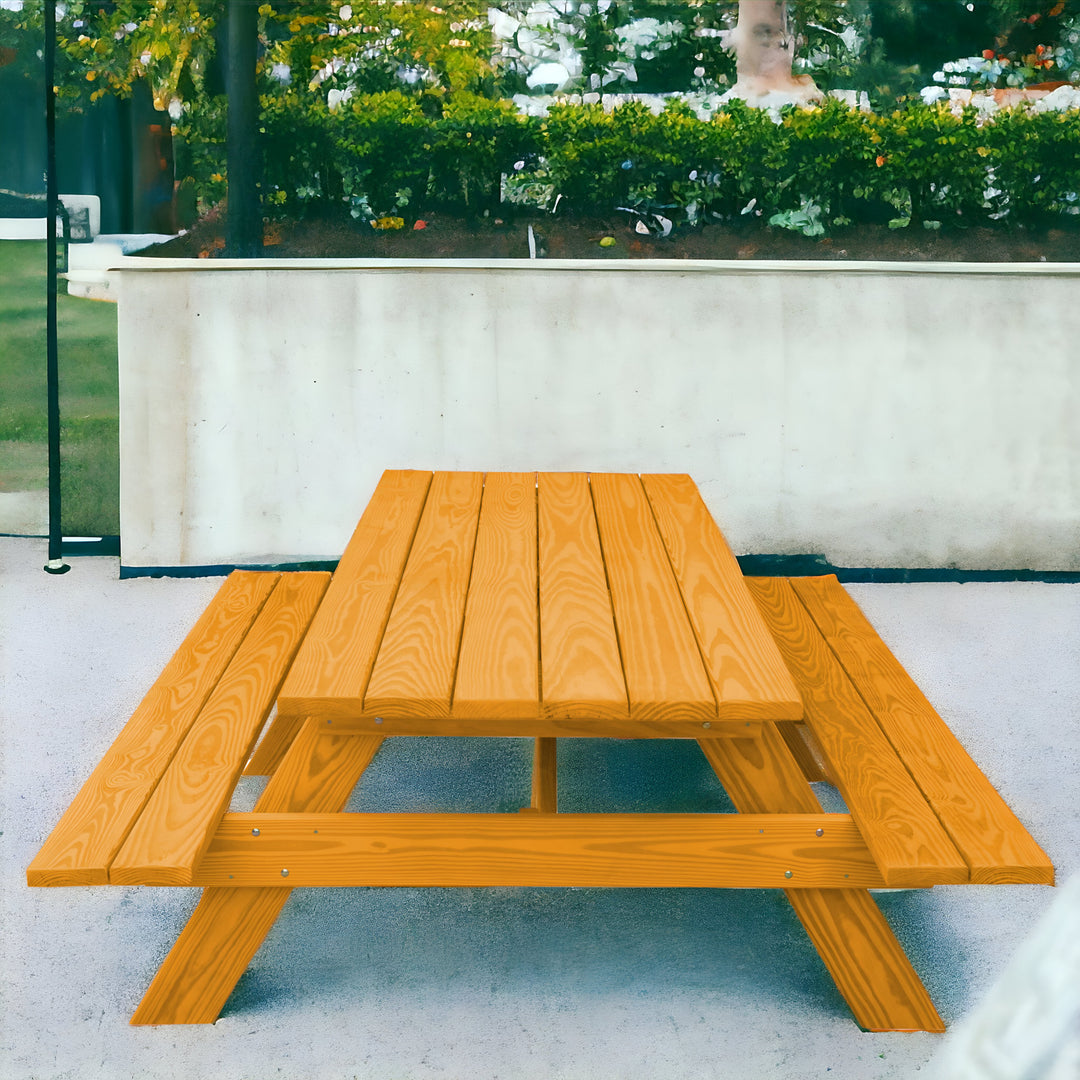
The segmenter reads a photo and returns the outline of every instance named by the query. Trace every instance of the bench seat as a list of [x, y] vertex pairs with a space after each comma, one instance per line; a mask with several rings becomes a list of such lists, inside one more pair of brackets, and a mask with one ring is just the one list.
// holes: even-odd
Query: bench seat
[[277, 692], [330, 579], [327, 573], [274, 573], [235, 571], [225, 581], [28, 867], [27, 879], [30, 886], [117, 884], [192, 885], [192, 874], [228, 806], [236, 781], [272, 708]]

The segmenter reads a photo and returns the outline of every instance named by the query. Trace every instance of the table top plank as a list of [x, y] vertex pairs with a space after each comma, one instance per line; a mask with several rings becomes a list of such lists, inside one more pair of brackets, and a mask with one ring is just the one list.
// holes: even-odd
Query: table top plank
[[778, 720], [802, 718], [803, 708], [799, 693], [744, 581], [739, 565], [689, 475], [642, 475], [642, 481], [658, 527], [671, 560], [716, 698], [719, 716]]
[[323, 707], [332, 699], [355, 711], [359, 711], [431, 482], [431, 472], [404, 470], [384, 473], [338, 565], [324, 599], [283, 686], [278, 701], [279, 713], [305, 716], [313, 707]]
[[537, 521], [535, 473], [488, 473], [485, 478], [451, 711], [454, 717], [516, 717], [537, 716], [539, 707], [539, 640], [537, 618]]
[[697, 719], [707, 721], [717, 718], [716, 702], [664, 544], [658, 532], [640, 478], [623, 474], [592, 474], [590, 481], [624, 669], [632, 719]]
[[629, 705], [587, 474], [581, 473], [541, 474], [538, 479], [538, 512], [540, 545], [539, 594], [543, 715], [549, 719], [629, 720]]
[[483, 475], [478, 472], [437, 472], [433, 477], [426, 502], [374, 666], [363, 703], [365, 713], [392, 716], [449, 717], [463, 618], [483, 488]]

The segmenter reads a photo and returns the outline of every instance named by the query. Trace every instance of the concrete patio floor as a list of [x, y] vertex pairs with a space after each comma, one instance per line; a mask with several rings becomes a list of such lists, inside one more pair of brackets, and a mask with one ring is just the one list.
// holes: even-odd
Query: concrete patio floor
[[[65, 577], [43, 574], [47, 546], [39, 539], [0, 538], [0, 714], [3, 836], [0, 887], [0, 1075], [7, 1080], [182, 1078], [186, 1080], [507, 1078], [893, 1078], [936, 1075], [934, 1061], [948, 1038], [924, 1034], [870, 1034], [859, 1031], [781, 893], [762, 891], [538, 889], [402, 889], [302, 890], [297, 892], [213, 1027], [131, 1028], [127, 1021], [197, 899], [193, 890], [128, 888], [28, 889], [24, 868], [221, 582], [219, 578], [118, 580], [117, 559], [75, 559]], [[981, 767], [1055, 863], [1062, 884], [1080, 869], [1080, 584], [850, 584], [849, 590]], [[960, 1030], [1062, 890], [1031, 886], [957, 886], [879, 894], [880, 905], [949, 1026]], [[510, 810], [527, 803], [531, 747], [519, 740], [398, 740], [384, 748], [355, 795], [351, 808]], [[561, 809], [707, 810], [727, 802], [694, 743], [560, 741]], [[245, 781], [236, 805], [248, 809], [255, 792]]]

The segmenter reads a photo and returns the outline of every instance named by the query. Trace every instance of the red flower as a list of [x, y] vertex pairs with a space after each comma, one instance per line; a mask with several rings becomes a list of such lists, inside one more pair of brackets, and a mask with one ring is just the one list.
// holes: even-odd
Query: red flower
[[876, 167], [882, 167], [886, 161], [886, 157], [882, 155], [878, 155], [875, 160]]
[[994, 49], [984, 49], [982, 53], [983, 58], [987, 60], [993, 60], [995, 55]]

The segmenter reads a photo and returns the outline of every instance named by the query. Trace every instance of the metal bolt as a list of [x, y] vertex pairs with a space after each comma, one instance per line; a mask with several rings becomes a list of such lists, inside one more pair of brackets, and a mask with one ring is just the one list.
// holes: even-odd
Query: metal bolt
[[289, 876], [289, 871], [286, 867], [281, 870], [281, 877], [285, 877]]
[[376, 717], [374, 722], [376, 723], [374, 724], [381, 725], [383, 722], [383, 718], [379, 717]]
[[253, 836], [258, 837], [260, 834], [260, 829], [258, 828], [252, 828], [251, 832]]
[[711, 728], [711, 723], [707, 721], [702, 723], [702, 728], [707, 729]]
[[817, 828], [815, 834], [817, 837], [821, 837], [825, 834], [823, 828]]
[[786, 870], [784, 876], [789, 879], [793, 877], [793, 871], [789, 870]]

